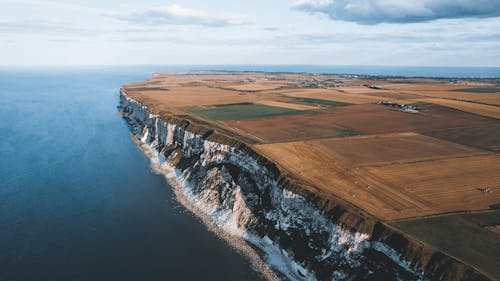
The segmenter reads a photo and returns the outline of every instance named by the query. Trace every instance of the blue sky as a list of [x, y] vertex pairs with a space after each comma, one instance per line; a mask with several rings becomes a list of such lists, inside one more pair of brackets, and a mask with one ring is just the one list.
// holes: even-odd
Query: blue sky
[[402, 65], [441, 66], [500, 66], [500, 0], [330, 0], [218, 1], [94, 0], [0, 0], [0, 65], [65, 65], [128, 64], [316, 64], [339, 65]]

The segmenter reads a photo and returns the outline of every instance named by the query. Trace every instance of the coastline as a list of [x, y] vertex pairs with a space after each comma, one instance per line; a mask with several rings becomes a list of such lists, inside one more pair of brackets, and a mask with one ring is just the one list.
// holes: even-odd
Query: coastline
[[227, 242], [229, 246], [236, 250], [251, 261], [257, 271], [261, 273], [266, 280], [271, 281], [281, 280], [269, 267], [252, 247], [247, 244], [246, 240], [236, 235], [232, 235], [226, 231], [220, 226], [206, 213], [202, 211], [201, 206], [197, 206], [195, 201], [186, 193], [187, 191], [186, 187], [183, 182], [179, 180], [179, 176], [175, 168], [168, 165], [161, 165], [158, 155], [152, 148], [131, 134], [131, 138], [140, 150], [149, 158], [152, 171], [164, 176], [166, 180], [173, 190], [177, 200], [196, 218], [200, 220], [207, 228], [210, 231], [214, 233], [221, 239]]
[[[367, 232], [366, 236], [361, 237], [360, 241], [355, 242], [356, 246], [354, 249], [346, 252], [358, 251], [357, 247], [359, 244], [362, 252], [368, 248], [370, 248], [382, 253], [394, 261], [398, 261], [399, 266], [408, 271], [412, 271], [416, 279], [420, 278], [419, 275], [430, 274], [433, 273], [425, 270], [426, 269], [433, 269], [439, 272], [439, 264], [437, 269], [433, 267], [437, 266], [431, 260], [442, 254], [427, 246], [415, 241], [410, 240], [393, 229], [379, 222], [370, 222], [366, 225], [366, 217], [363, 221], [356, 212], [360, 210], [352, 210], [348, 213], [350, 218], [342, 220], [341, 218], [335, 222], [342, 224], [345, 229], [340, 228], [340, 233], [345, 232], [352, 233], [359, 229], [364, 230], [360, 233]], [[141, 130], [136, 132], [135, 137], [141, 141], [142, 145], [146, 145], [155, 160], [153, 164], [158, 167], [163, 167], [167, 173], [171, 180], [175, 179], [177, 183], [181, 183], [180, 188], [182, 194], [187, 201], [184, 203], [189, 203], [194, 205], [198, 211], [202, 211], [205, 217], [204, 222], [210, 224], [211, 222], [217, 224], [217, 217], [214, 221], [214, 215], [215, 211], [210, 209], [211, 206], [204, 205], [202, 201], [197, 202], [197, 198], [193, 194], [189, 194], [189, 183], [186, 179], [190, 177], [179, 170], [174, 169], [174, 165], [169, 165], [167, 159], [162, 156], [158, 157], [159, 151], [154, 148], [154, 146], [159, 144], [157, 142], [151, 146], [151, 143], [155, 141], [150, 138], [147, 122], [151, 126], [156, 126], [159, 119], [167, 124], [169, 121], [157, 116], [152, 115], [147, 108], [136, 101], [132, 100], [122, 91], [121, 95], [122, 99], [122, 107], [123, 105], [123, 99], [136, 104], [136, 110], [143, 111], [135, 114], [139, 114], [140, 118], [137, 119], [138, 122], [143, 117], [143, 122], [147, 120]], [[238, 235], [251, 243], [256, 240], [240, 229], [232, 227], [223, 224], [227, 222], [227, 217], [218, 223], [218, 227], [231, 235]], [[443, 262], [443, 260], [448, 260], [448, 262], [458, 263], [460, 269], [455, 274], [459, 274], [458, 272], [462, 272], [463, 276], [460, 278], [458, 275], [446, 280], [458, 280], [466, 276], [480, 276], [471, 269], [460, 265], [458, 261], [444, 255], [438, 264]], [[293, 265], [288, 268], [294, 268], [296, 272], [293, 274], [299, 273], [299, 278], [306, 276], [310, 276], [307, 269], [301, 265]], [[311, 198], [307, 199], [311, 194], [304, 196], [295, 192], [299, 190], [292, 187], [288, 187], [294, 195], [301, 196], [305, 202], [311, 201]], [[272, 241], [266, 235], [262, 241], [271, 242], [264, 246], [264, 250], [272, 244]], [[312, 205], [318, 205], [331, 204], [331, 202], [318, 202], [318, 197], [312, 201], [317, 203]], [[403, 241], [397, 241], [405, 238], [407, 246], [393, 247]], [[186, 134], [190, 134], [191, 137], [196, 136], [196, 128], [193, 131], [185, 130]], [[156, 139], [158, 136], [158, 129], [152, 129], [157, 134]], [[342, 277], [342, 273], [338, 272], [338, 277]], [[421, 272], [415, 268], [423, 268]], [[387, 245], [386, 243], [393, 244], [392, 247]], [[131, 124], [134, 130], [138, 128], [134, 128], [134, 124]], [[203, 134], [197, 136], [204, 138]], [[356, 217], [353, 222], [353, 215]], [[220, 135], [216, 137], [211, 137], [217, 139]], [[325, 209], [319, 213], [324, 213]], [[185, 142], [186, 141], [185, 136], [183, 136]], [[366, 216], [364, 213], [361, 217]], [[126, 116], [131, 112], [127, 112]], [[425, 256], [424, 260], [421, 259]], [[154, 119], [156, 121], [150, 121]], [[174, 123], [172, 126], [176, 126]], [[293, 279], [288, 276], [289, 279]]]

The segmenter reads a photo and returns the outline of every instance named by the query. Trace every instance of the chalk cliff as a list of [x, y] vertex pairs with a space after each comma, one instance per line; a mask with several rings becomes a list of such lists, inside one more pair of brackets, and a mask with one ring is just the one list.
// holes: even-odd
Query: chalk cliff
[[212, 219], [214, 223], [224, 231], [243, 238], [260, 252], [264, 260], [274, 269], [290, 280], [482, 280], [487, 279], [471, 268], [444, 254], [399, 232], [338, 198], [325, 195], [280, 170], [276, 165], [253, 150], [246, 144], [230, 138], [212, 129], [175, 116], [159, 116], [121, 91], [119, 109], [124, 119], [130, 124], [133, 135], [150, 149], [152, 159], [165, 170], [175, 174], [176, 181], [182, 184], [182, 192], [189, 201]]

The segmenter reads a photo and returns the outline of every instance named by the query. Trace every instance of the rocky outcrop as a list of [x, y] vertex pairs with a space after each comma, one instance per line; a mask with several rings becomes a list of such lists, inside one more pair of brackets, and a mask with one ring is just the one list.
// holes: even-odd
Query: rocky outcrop
[[244, 143], [232, 139], [209, 128], [192, 123], [184, 118], [155, 115], [145, 106], [130, 98], [122, 90], [119, 109], [123, 117], [130, 125], [134, 136], [148, 147], [152, 158], [163, 170], [175, 175], [176, 182], [181, 182], [183, 195], [201, 211], [208, 215], [219, 228], [226, 232], [243, 238], [260, 251], [262, 258], [273, 268], [290, 280], [468, 280], [481, 280], [486, 279], [471, 268], [417, 241], [413, 240], [338, 198], [323, 194], [280, 170], [275, 164], [257, 153]]

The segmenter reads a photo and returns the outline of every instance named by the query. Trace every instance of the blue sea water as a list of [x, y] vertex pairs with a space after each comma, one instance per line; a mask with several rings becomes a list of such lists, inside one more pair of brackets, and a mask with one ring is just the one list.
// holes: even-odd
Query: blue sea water
[[500, 67], [443, 67], [421, 66], [350, 66], [311, 65], [159, 65], [152, 68], [158, 71], [248, 71], [271, 72], [281, 72], [304, 73], [327, 74], [364, 75], [381, 76], [408, 77], [423, 77], [446, 78], [500, 78]]
[[386, 76], [407, 77], [424, 77], [447, 78], [500, 78], [500, 67], [440, 67], [418, 66], [342, 66], [316, 65], [197, 65], [190, 66], [166, 66], [163, 68], [174, 70], [178, 69], [191, 70], [215, 70], [238, 71], [253, 71], [276, 72], [314, 73], [323, 74], [337, 74], [360, 75]]
[[82, 69], [22, 69], [0, 70], [0, 280], [172, 280], [259, 280], [262, 276], [253, 270], [249, 261], [212, 233], [178, 203], [163, 177], [151, 172], [149, 161], [131, 139], [128, 126], [116, 113], [120, 84], [147, 79], [157, 69], [148, 67], [120, 68]]

